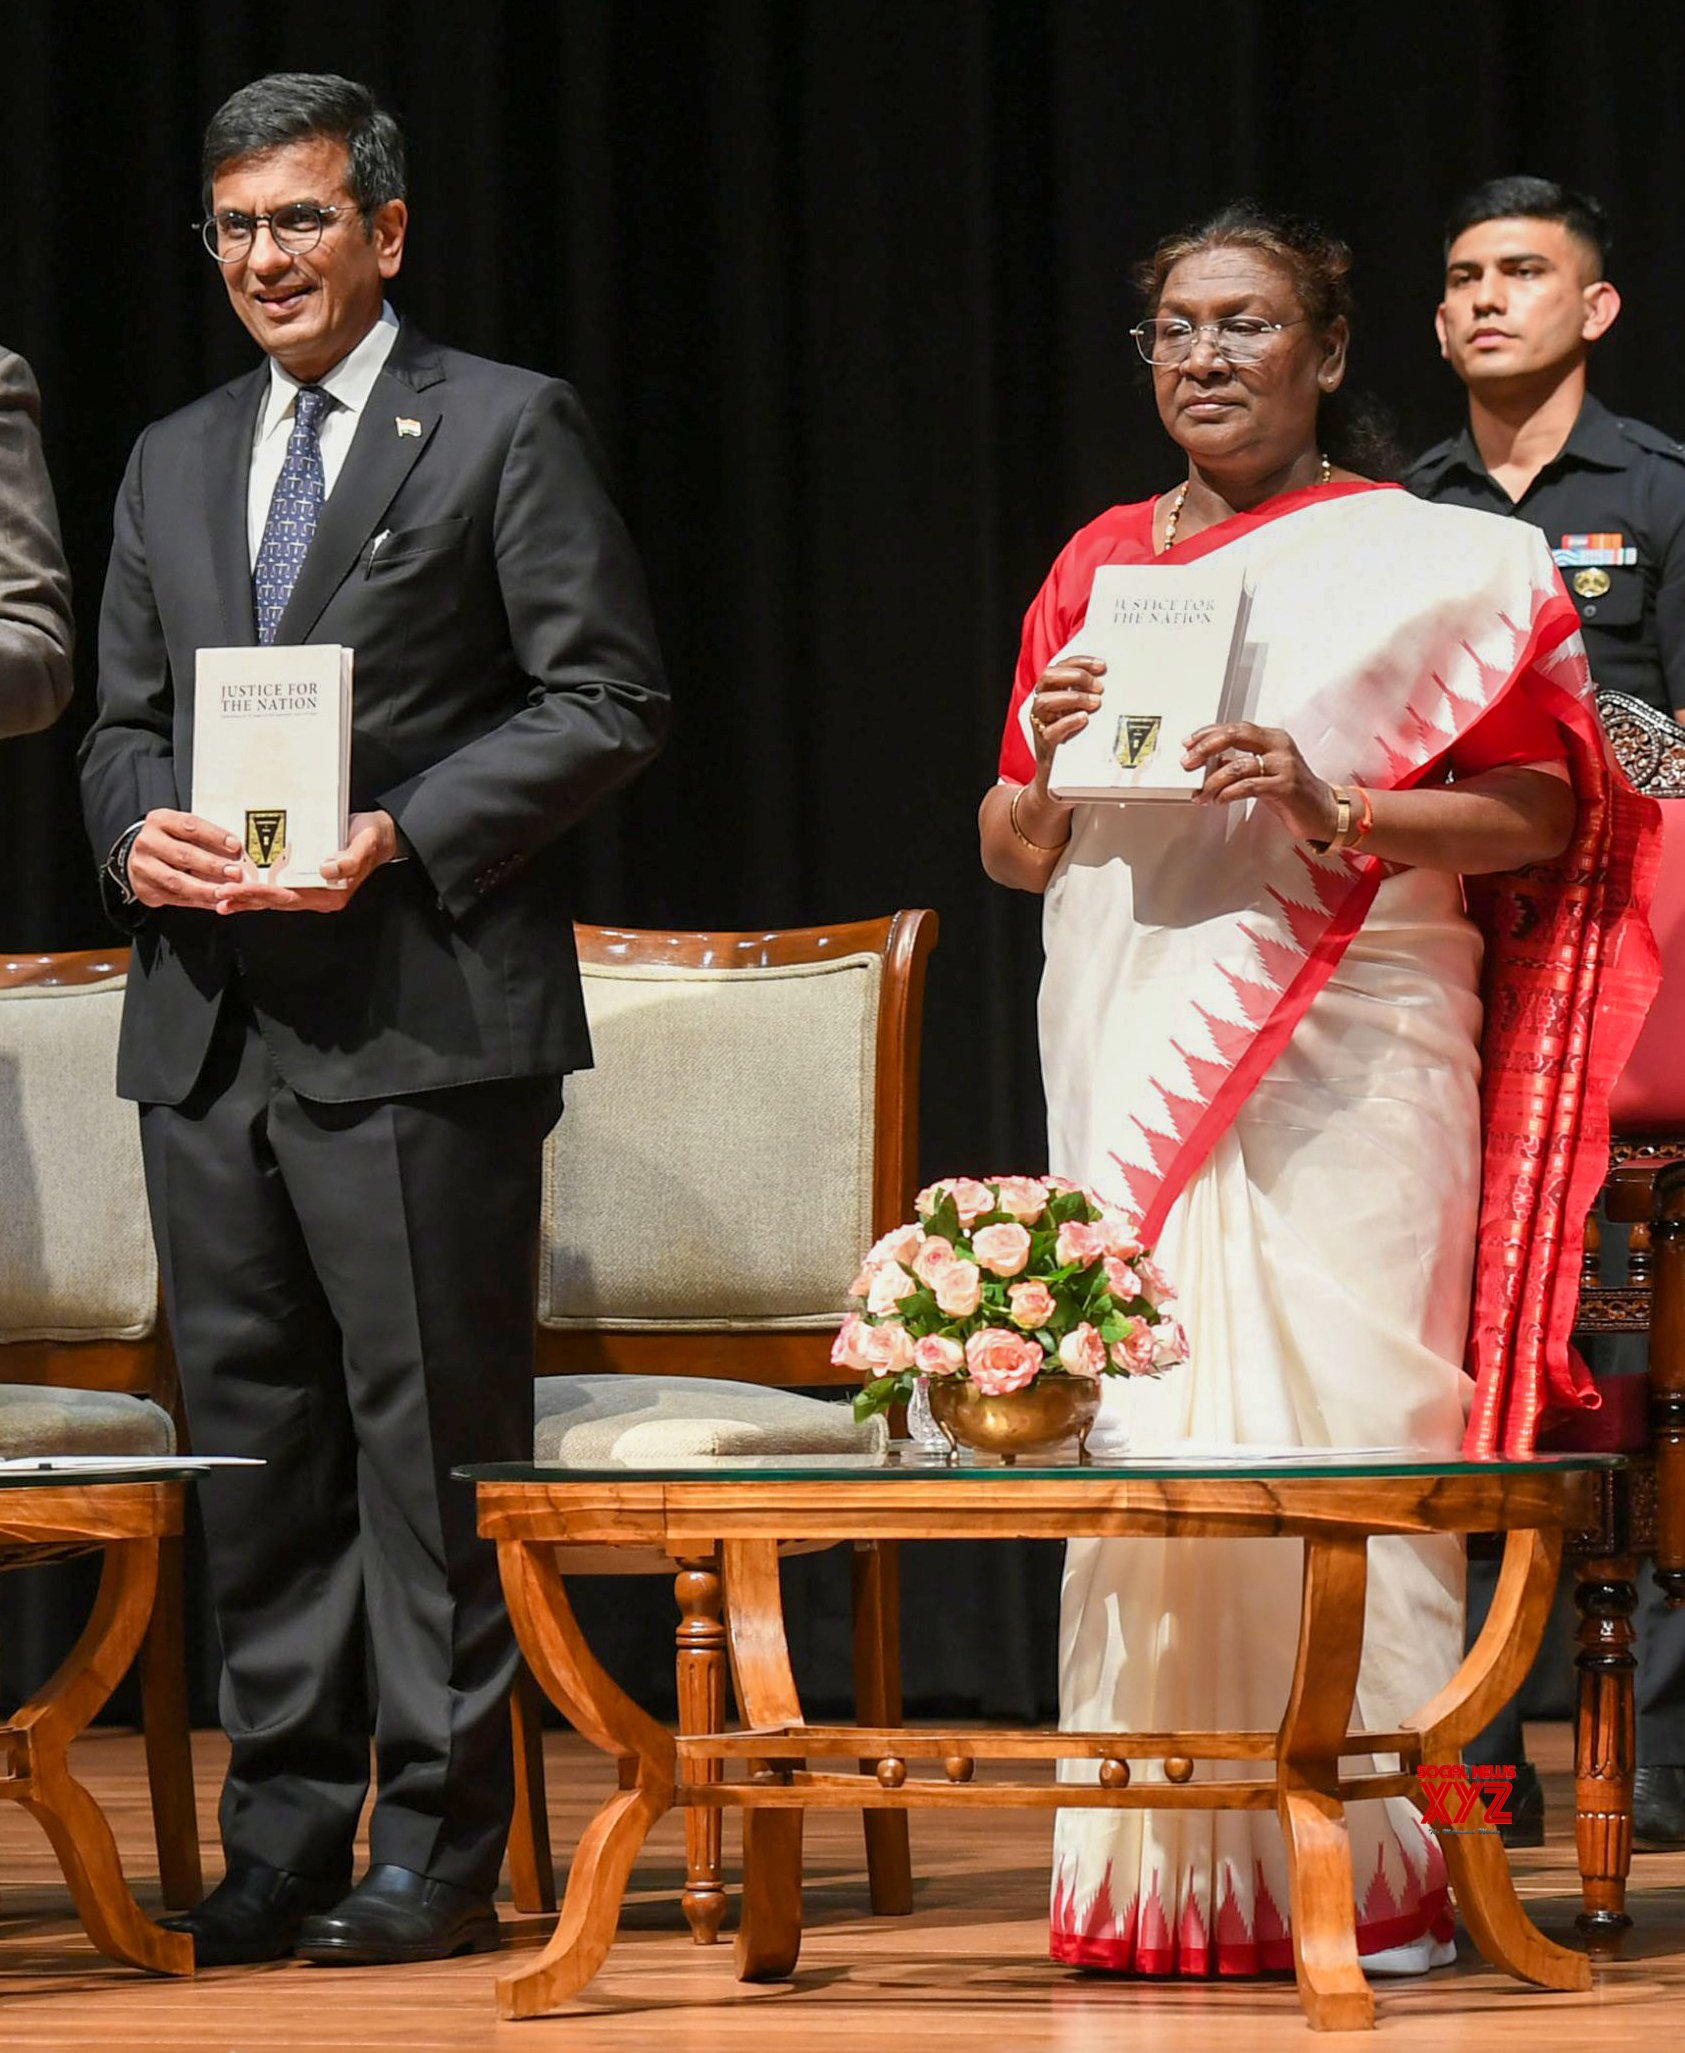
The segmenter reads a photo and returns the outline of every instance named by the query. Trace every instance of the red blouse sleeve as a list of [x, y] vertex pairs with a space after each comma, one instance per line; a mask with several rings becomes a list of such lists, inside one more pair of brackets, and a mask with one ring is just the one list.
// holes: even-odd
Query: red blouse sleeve
[[1151, 561], [1152, 500], [1111, 509], [1072, 537], [1059, 554], [1024, 619], [1020, 651], [1000, 750], [999, 773], [1001, 779], [1025, 785], [1035, 777], [1035, 756], [1026, 707], [1036, 682], [1055, 654], [1065, 646], [1085, 614], [1095, 566], [1107, 561]]
[[1011, 698], [1003, 732], [999, 763], [999, 777], [1017, 784], [1031, 783], [1036, 770], [1034, 747], [1027, 725], [1029, 696], [1049, 659], [1063, 644], [1068, 635], [1061, 628], [1064, 612], [1061, 594], [1071, 544], [1066, 547], [1049, 572], [1024, 621]]
[[1449, 751], [1449, 767], [1454, 778], [1468, 778], [1488, 770], [1522, 764], [1568, 761], [1567, 746], [1558, 722], [1540, 706], [1528, 691], [1523, 677]]

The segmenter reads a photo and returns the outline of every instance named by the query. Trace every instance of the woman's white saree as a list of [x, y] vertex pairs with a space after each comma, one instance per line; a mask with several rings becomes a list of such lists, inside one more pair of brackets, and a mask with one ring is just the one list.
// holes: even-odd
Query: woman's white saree
[[[1456, 878], [1298, 846], [1264, 806], [1085, 806], [1046, 899], [1041, 1028], [1052, 1168], [1138, 1213], [1178, 1293], [1192, 1359], [1160, 1381], [1110, 1384], [1102, 1427], [1137, 1449], [1404, 1447], [1453, 1457], [1464, 1443], [1473, 1387], [1466, 1370], [1477, 1248], [1500, 1259], [1482, 1288], [1483, 1390], [1512, 1382], [1528, 1272], [1503, 1239], [1522, 1198], [1561, 1242], [1561, 1213], [1596, 1185], [1596, 1098], [1636, 1029], [1648, 934], [1631, 932], [1632, 871], [1643, 866], [1646, 823], [1608, 783], [1573, 614], [1539, 535], [1522, 524], [1422, 505], [1393, 490], [1336, 488], [1293, 495], [1176, 553], [1234, 552], [1249, 574], [1247, 718], [1289, 730], [1319, 775], [1389, 789], [1437, 775], [1512, 688], [1560, 719], [1583, 820], [1562, 876], [1586, 865], [1591, 813], [1605, 868], [1619, 813], [1626, 877], [1596, 920], [1574, 923], [1578, 981], [1563, 978], [1560, 946], [1524, 976], [1565, 991], [1554, 1051], [1535, 1023], [1490, 1064], [1484, 1127], [1528, 1124], [1497, 1087], [1546, 1061], [1577, 1076], [1557, 1175], [1483, 1183], [1482, 934]], [[1272, 1728], [1285, 1703], [1299, 1612], [1300, 1547], [1295, 1541], [1073, 1541], [1067, 1558], [1061, 1661], [1061, 1722], [1070, 1729]], [[1052, 1948], [1060, 1960], [1153, 1973], [1247, 1973], [1291, 1966], [1285, 1849], [1269, 1814], [1083, 1810], [1058, 1814]], [[1369, 1727], [1395, 1726], [1448, 1679], [1462, 1655], [1461, 1547], [1457, 1541], [1374, 1541], [1357, 1714]], [[1415, 1808], [1400, 1798], [1349, 1812], [1361, 1952], [1449, 1933], [1444, 1866]], [[1072, 544], [1031, 615], [1003, 771], [1023, 776], [1027, 679], [1080, 635], [1069, 609], [1098, 560], [1138, 560], [1148, 525], [1120, 519], [1098, 553]], [[1533, 1310], [1537, 1385], [1522, 1406], [1528, 1432], [1551, 1394], [1581, 1388], [1552, 1319]], [[1493, 1159], [1538, 1157], [1523, 1131]]]

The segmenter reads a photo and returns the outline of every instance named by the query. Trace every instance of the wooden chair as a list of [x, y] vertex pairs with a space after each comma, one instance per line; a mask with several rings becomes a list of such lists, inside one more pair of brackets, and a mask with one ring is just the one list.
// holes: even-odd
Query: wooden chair
[[[158, 1281], [145, 1197], [135, 1112], [114, 1095], [115, 1050], [127, 962], [126, 950], [0, 958], [0, 1453], [167, 1454], [184, 1444], [176, 1369], [158, 1307]], [[182, 1540], [161, 1539], [158, 1592], [139, 1662], [146, 1756], [163, 1897], [172, 1909], [196, 1904], [202, 1885], [186, 1691]], [[0, 1566], [19, 1566], [81, 1549], [26, 1546], [0, 1556]]]
[[1604, 1222], [1629, 1229], [1624, 1283], [1603, 1283], [1602, 1225], [1588, 1222], [1578, 1326], [1581, 1335], [1647, 1334], [1648, 1373], [1601, 1378], [1602, 1409], [1554, 1437], [1553, 1444], [1599, 1447], [1628, 1454], [1628, 1470], [1602, 1479], [1596, 1524], [1571, 1540], [1580, 1613], [1576, 1731], [1576, 1834], [1584, 1901], [1579, 1923], [1590, 1938], [1611, 1938], [1626, 1927], [1625, 1892], [1631, 1857], [1635, 1715], [1634, 1614], [1639, 1558], [1650, 1554], [1658, 1583], [1673, 1606], [1685, 1605], [1685, 1068], [1678, 1053], [1685, 1044], [1685, 799], [1663, 802], [1663, 859], [1652, 916], [1663, 958], [1664, 982], [1610, 1105], [1614, 1137], [1602, 1208]]
[[[929, 911], [833, 927], [754, 933], [577, 930], [597, 1068], [569, 1081], [568, 1109], [549, 1145], [539, 1291], [538, 1459], [546, 1459], [546, 1425], [641, 1400], [622, 1377], [715, 1378], [702, 1409], [724, 1408], [747, 1447], [775, 1391], [859, 1383], [828, 1359], [860, 1256], [871, 1240], [910, 1217], [916, 1179], [919, 1044], [925, 968], [938, 923]], [[564, 1572], [675, 1574], [677, 1689], [681, 1731], [717, 1731], [723, 1726], [726, 1658], [717, 1550], [678, 1562], [655, 1550], [633, 1570], [624, 1550], [560, 1549]], [[892, 1545], [857, 1544], [853, 1559], [855, 1686], [861, 1721], [882, 1726], [900, 1720], [898, 1555]], [[516, 1903], [525, 1910], [554, 1906], [554, 1886], [543, 1800], [537, 1688], [524, 1673], [515, 1698], [517, 1801], [509, 1855]], [[682, 1904], [697, 1944], [712, 1943], [724, 1917], [719, 1810], [686, 1812], [687, 1877]], [[867, 1810], [864, 1823], [873, 1910], [896, 1915], [913, 1907], [905, 1814]], [[798, 1424], [855, 1434], [834, 1403], [807, 1400]], [[663, 1430], [658, 1393], [639, 1432]], [[779, 1452], [788, 1411], [759, 1444]]]

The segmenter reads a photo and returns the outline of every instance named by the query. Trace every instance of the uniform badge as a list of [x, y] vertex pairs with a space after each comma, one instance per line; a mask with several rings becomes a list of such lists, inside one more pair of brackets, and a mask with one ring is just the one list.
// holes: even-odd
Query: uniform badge
[[1552, 551], [1556, 564], [1565, 570], [1572, 567], [1633, 566], [1638, 560], [1637, 548], [1620, 532], [1564, 534], [1560, 546]]
[[401, 437], [419, 438], [422, 431], [421, 423], [418, 419], [407, 417], [396, 417], [395, 424], [397, 433]]
[[1120, 765], [1129, 769], [1139, 768], [1151, 759], [1157, 750], [1163, 717], [1125, 714], [1119, 720], [1115, 744], [1115, 756]]
[[1592, 600], [1604, 596], [1611, 588], [1611, 580], [1607, 571], [1597, 567], [1577, 569], [1572, 579], [1572, 589], [1581, 599]]
[[285, 810], [247, 810], [245, 814], [245, 852], [257, 868], [270, 868], [278, 847], [285, 844], [287, 814]]

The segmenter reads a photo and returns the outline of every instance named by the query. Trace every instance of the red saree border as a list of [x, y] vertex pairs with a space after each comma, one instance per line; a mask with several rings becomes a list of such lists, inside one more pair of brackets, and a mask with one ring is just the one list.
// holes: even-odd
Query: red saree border
[[[1601, 1402], [1571, 1344], [1584, 1224], [1608, 1168], [1610, 1095], [1635, 1043], [1660, 976], [1659, 956], [1647, 916], [1659, 862], [1660, 816], [1656, 802], [1637, 793], [1614, 764], [1590, 697], [1534, 668], [1531, 687], [1567, 736], [1579, 811], [1575, 839], [1553, 865], [1469, 882], [1469, 902], [1487, 937], [1482, 1093], [1485, 1157], [1469, 1362], [1477, 1384], [1463, 1450], [1470, 1459], [1512, 1457], [1533, 1452], [1542, 1429]], [[1564, 595], [1562, 642], [1578, 628], [1577, 615]]]
[[1241, 1105], [1289, 1041], [1311, 1003], [1327, 983], [1367, 915], [1384, 873], [1384, 865], [1369, 861], [1370, 875], [1356, 877], [1301, 969], [1176, 1152], [1140, 1225], [1140, 1237], [1149, 1244], [1157, 1240], [1168, 1212], [1235, 1117]]
[[[1395, 483], [1365, 480], [1350, 480], [1296, 488], [1261, 503], [1258, 507], [1235, 513], [1175, 545], [1174, 561], [1182, 563], [1211, 553], [1282, 518], [1317, 505], [1369, 493], [1399, 491], [1405, 489]], [[1151, 557], [1151, 561], [1165, 563], [1171, 560], [1167, 552]], [[1156, 510], [1157, 498], [1147, 504]]]
[[[1369, 911], [1387, 866], [1373, 857], [1347, 857], [1359, 874], [1306, 955], [1306, 959], [1225, 1079], [1164, 1166], [1157, 1186], [1141, 1214], [1141, 1238], [1155, 1241], [1169, 1211], [1235, 1117], [1247, 1096], [1288, 1042], [1317, 994], [1324, 988]], [[1465, 732], [1495, 707], [1532, 667], [1578, 628], [1578, 616], [1564, 594], [1540, 608], [1502, 686], [1468, 724], [1431, 755], [1389, 786], [1376, 781], [1375, 789], [1407, 789], [1430, 778]], [[1114, 1159], [1127, 1178], [1127, 1165], [1115, 1154]], [[1346, 487], [1346, 493], [1373, 487]]]
[[[1292, 1936], [1236, 1940], [1213, 1938], [1204, 1949], [1184, 1946], [1177, 1938], [1161, 1948], [1143, 1944], [1132, 1931], [1119, 1938], [1093, 1937], [1058, 1926], [1050, 1932], [1049, 1957], [1061, 1964], [1156, 1979], [1176, 1978], [1249, 1977], [1263, 1973], [1293, 1973], [1295, 1966]], [[1423, 1894], [1415, 1908], [1389, 1918], [1357, 1923], [1355, 1933], [1359, 1956], [1413, 1944], [1426, 1937], [1441, 1942], [1455, 1938], [1447, 1886]]]

